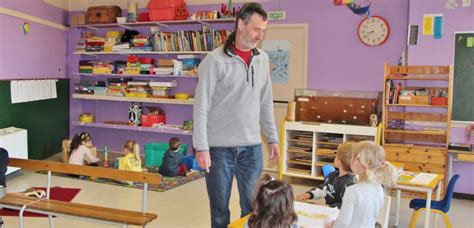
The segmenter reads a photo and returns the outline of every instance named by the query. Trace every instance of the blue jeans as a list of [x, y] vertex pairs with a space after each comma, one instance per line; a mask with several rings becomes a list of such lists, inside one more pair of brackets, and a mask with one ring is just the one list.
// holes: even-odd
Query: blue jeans
[[210, 202], [212, 228], [226, 228], [230, 221], [229, 203], [234, 175], [237, 181], [240, 199], [241, 217], [250, 213], [252, 208], [251, 203], [253, 190], [256, 182], [260, 176], [263, 169], [262, 146], [260, 145], [236, 147], [210, 147], [211, 164], [210, 171], [206, 176], [206, 182], [208, 194]]

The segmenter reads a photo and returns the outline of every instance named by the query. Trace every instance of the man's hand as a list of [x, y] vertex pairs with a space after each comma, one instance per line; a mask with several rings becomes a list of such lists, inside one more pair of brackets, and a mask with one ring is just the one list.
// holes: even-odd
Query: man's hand
[[196, 160], [200, 167], [203, 169], [208, 173], [210, 172], [209, 167], [211, 167], [211, 160], [209, 151], [199, 151], [197, 152], [196, 153]]
[[280, 153], [279, 146], [277, 143], [270, 143], [269, 146], [269, 160], [279, 160]]

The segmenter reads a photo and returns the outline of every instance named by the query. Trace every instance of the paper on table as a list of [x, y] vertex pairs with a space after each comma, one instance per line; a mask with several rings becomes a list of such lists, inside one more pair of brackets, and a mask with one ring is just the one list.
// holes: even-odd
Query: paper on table
[[425, 173], [418, 173], [414, 178], [409, 181], [410, 183], [415, 184], [427, 185], [433, 181], [437, 176], [437, 174]]
[[298, 217], [297, 223], [298, 227], [323, 227], [327, 224], [335, 220], [339, 214], [339, 209], [329, 207], [306, 203], [299, 202], [295, 201], [294, 206], [296, 213]]

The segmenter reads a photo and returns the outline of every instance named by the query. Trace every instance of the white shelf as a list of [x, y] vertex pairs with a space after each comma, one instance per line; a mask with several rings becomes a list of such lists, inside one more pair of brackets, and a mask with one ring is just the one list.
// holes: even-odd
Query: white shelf
[[72, 98], [76, 99], [97, 100], [111, 101], [132, 102], [154, 103], [170, 104], [181, 105], [193, 105], [193, 101], [191, 100], [166, 99], [164, 98], [145, 98], [127, 97], [107, 96], [103, 95], [99, 95], [79, 94], [76, 93], [72, 95]]
[[146, 77], [165, 78], [188, 78], [195, 79], [199, 78], [197, 76], [181, 75], [162, 75], [142, 74], [135, 75], [127, 74], [102, 74], [84, 73], [73, 73], [73, 75], [77, 76], [96, 77]]
[[[282, 165], [280, 172], [280, 176], [290, 176], [310, 179], [323, 180], [320, 169], [322, 164], [330, 164], [333, 162], [327, 162], [326, 157], [335, 157], [334, 149], [323, 149], [328, 145], [336, 146], [341, 143], [335, 143], [321, 142], [321, 137], [325, 134], [339, 134], [343, 141], [349, 141], [355, 137], [353, 136], [363, 136], [375, 141], [377, 141], [377, 127], [335, 124], [315, 123], [289, 122], [284, 122], [284, 129], [281, 141], [283, 149], [281, 153]], [[309, 134], [311, 137], [311, 146], [306, 153], [300, 154], [292, 152], [291, 148], [295, 147], [295, 143], [298, 143], [293, 138], [297, 137], [301, 134]], [[307, 167], [307, 165], [311, 167], [308, 174], [293, 171], [292, 168], [298, 169], [301, 167]], [[304, 155], [312, 158], [306, 162], [300, 162], [295, 159]]]
[[133, 126], [116, 124], [100, 123], [85, 123], [78, 121], [72, 121], [72, 125], [75, 126], [87, 127], [100, 128], [108, 129], [127, 130], [144, 132], [161, 133], [168, 134], [187, 135], [191, 136], [192, 135], [192, 131], [184, 131], [180, 129], [168, 128], [161, 128], [147, 127]]
[[159, 55], [178, 54], [207, 54], [211, 52], [209, 51], [179, 51], [171, 52], [151, 51], [134, 51], [114, 52], [94, 52], [78, 51], [74, 51], [73, 54], [78, 55], [118, 55], [116, 54], [125, 55]]
[[73, 28], [79, 28], [96, 29], [100, 28], [121, 27], [129, 27], [152, 26], [168, 26], [173, 25], [196, 24], [213, 24], [226, 23], [235, 22], [235, 18], [223, 18], [219, 19], [215, 19], [197, 20], [183, 20], [161, 21], [138, 22], [119, 23], [101, 24], [72, 25], [69, 27]]

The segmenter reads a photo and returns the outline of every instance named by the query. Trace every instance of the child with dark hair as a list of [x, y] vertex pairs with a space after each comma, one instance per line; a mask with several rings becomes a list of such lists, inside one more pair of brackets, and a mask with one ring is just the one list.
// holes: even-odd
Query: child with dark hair
[[182, 162], [183, 155], [180, 153], [180, 149], [181, 145], [179, 138], [174, 137], [169, 140], [169, 148], [166, 152], [163, 158], [162, 164], [159, 169], [159, 173], [164, 176], [173, 177], [178, 175], [179, 174], [184, 174], [186, 173], [186, 169], [184, 165]]
[[[9, 156], [7, 150], [4, 150], [6, 149], [0, 147], [0, 198], [2, 198], [5, 196], [6, 190], [6, 175], [9, 160]], [[0, 227], [3, 227], [3, 220], [1, 216], [0, 219]]]
[[89, 133], [85, 132], [75, 134], [71, 142], [71, 152], [69, 156], [69, 164], [80, 165], [84, 165], [84, 160], [86, 159], [89, 164], [87, 165], [96, 165], [99, 161], [100, 159], [94, 156], [89, 148], [90, 147], [92, 146], [92, 137]]
[[287, 228], [297, 226], [293, 223], [298, 219], [294, 209], [294, 197], [291, 185], [283, 181], [275, 179], [266, 173], [261, 179], [257, 182], [252, 203], [253, 209], [247, 223], [249, 228]]

